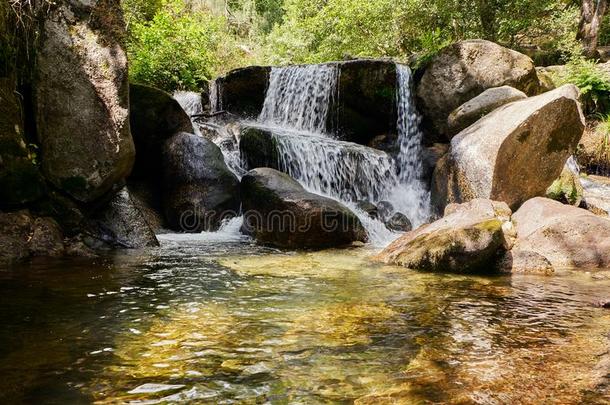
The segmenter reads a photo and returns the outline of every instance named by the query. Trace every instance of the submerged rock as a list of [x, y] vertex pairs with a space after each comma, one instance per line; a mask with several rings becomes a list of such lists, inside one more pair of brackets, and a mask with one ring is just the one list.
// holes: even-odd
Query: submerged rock
[[166, 219], [170, 228], [177, 231], [197, 233], [197, 232], [217, 230], [223, 219], [234, 217], [239, 213], [240, 206], [239, 193], [239, 180], [227, 167], [222, 153], [219, 147], [204, 138], [189, 133], [178, 133], [165, 143], [162, 162], [163, 166], [163, 188], [162, 195], [163, 207]]
[[460, 132], [494, 110], [506, 104], [527, 98], [527, 95], [521, 91], [509, 86], [503, 86], [488, 89], [479, 95], [468, 101], [456, 109], [449, 115], [448, 122], [448, 135], [452, 136]]
[[42, 196], [45, 192], [45, 186], [42, 178], [28, 150], [24, 134], [21, 105], [16, 95], [15, 83], [7, 78], [0, 78], [0, 206], [15, 206], [34, 201]]
[[134, 169], [131, 176], [136, 178], [157, 177], [161, 171], [161, 153], [164, 142], [179, 132], [195, 133], [190, 118], [177, 101], [169, 94], [161, 90], [148, 86], [136, 84], [130, 84], [130, 125], [137, 153]]
[[334, 200], [308, 192], [297, 182], [287, 175], [270, 168], [260, 168], [251, 171], [242, 178], [241, 185], [242, 202], [244, 214], [244, 229], [260, 243], [291, 249], [326, 248], [347, 245], [355, 241], [366, 241], [367, 237], [366, 232], [357, 216], [346, 207]]
[[439, 211], [449, 203], [467, 201], [477, 198], [488, 198], [508, 203], [512, 208], [516, 208], [525, 201], [533, 197], [545, 195], [547, 189], [560, 174], [569, 156], [573, 154], [584, 129], [584, 118], [578, 102], [578, 89], [572, 85], [566, 85], [556, 90], [499, 108], [453, 138], [449, 152], [439, 162], [435, 170], [432, 188], [432, 202]]
[[421, 110], [425, 117], [430, 123], [434, 131], [445, 135], [448, 130], [447, 120], [450, 113], [458, 107], [490, 88], [508, 85], [524, 92], [529, 95], [537, 94], [540, 86], [533, 61], [525, 55], [485, 40], [469, 40], [455, 43], [442, 50], [435, 56], [427, 67], [417, 87], [417, 94], [421, 102]]
[[538, 197], [530, 200], [523, 204], [519, 210], [512, 217], [517, 233], [517, 240], [514, 248], [534, 252], [544, 257], [556, 268], [566, 267], [583, 268], [606, 268], [610, 266], [610, 220], [598, 216], [586, 210], [567, 205], [545, 198]]
[[510, 219], [511, 211], [507, 204], [481, 199], [477, 199], [461, 205], [454, 204], [448, 207], [443, 218], [408, 233], [393, 243], [374, 258], [384, 263], [400, 265], [411, 269], [440, 272], [471, 273], [491, 273], [496, 271], [499, 258], [507, 251], [507, 243], [502, 226]]
[[50, 6], [41, 28], [40, 43], [36, 52], [35, 108], [37, 123], [38, 139], [41, 147], [42, 166], [45, 177], [57, 187], [79, 201], [90, 202], [104, 195], [131, 172], [135, 156], [135, 151], [129, 125], [129, 96], [126, 55], [123, 41], [126, 35], [121, 6], [118, 0], [91, 2], [61, 2]]

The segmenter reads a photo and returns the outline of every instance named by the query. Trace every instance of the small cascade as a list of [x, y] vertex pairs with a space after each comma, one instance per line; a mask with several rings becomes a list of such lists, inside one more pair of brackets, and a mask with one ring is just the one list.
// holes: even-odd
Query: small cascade
[[213, 80], [209, 82], [209, 99], [210, 113], [213, 114], [222, 111], [223, 107], [221, 94], [222, 90], [222, 85], [218, 80]]
[[326, 126], [329, 109], [337, 88], [338, 80], [338, 67], [334, 65], [309, 65], [307, 66], [295, 66], [275, 68], [272, 69], [266, 97], [258, 122], [268, 125], [321, 134], [326, 133]]
[[174, 99], [178, 102], [187, 114], [191, 117], [198, 115], [200, 115], [204, 113], [201, 94], [195, 92], [183, 91], [176, 91], [173, 95]]

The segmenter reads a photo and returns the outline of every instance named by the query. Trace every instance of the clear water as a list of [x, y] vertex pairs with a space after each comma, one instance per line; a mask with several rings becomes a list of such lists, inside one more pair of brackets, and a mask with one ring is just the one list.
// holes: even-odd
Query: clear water
[[521, 276], [488, 278], [420, 273], [368, 262], [369, 250], [330, 251], [315, 253], [285, 253], [211, 235], [163, 236], [161, 248], [92, 260], [46, 261], [0, 270], [0, 403], [129, 403], [280, 404], [465, 403], [484, 404], [517, 403], [596, 404], [610, 401], [609, 358], [610, 312], [591, 305], [609, 295], [610, 272], [570, 274], [551, 278]]

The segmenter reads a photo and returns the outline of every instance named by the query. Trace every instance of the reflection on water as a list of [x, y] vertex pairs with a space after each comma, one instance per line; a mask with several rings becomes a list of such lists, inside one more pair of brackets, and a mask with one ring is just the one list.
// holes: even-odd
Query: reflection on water
[[314, 253], [282, 253], [241, 242], [164, 237], [161, 249], [86, 261], [41, 262], [0, 272], [0, 375], [0, 402], [107, 403], [355, 403], [359, 404], [398, 403], [605, 403], [610, 401], [609, 354], [610, 312], [590, 305], [609, 296], [610, 284], [608, 273], [575, 274], [552, 278], [510, 277], [491, 278], [425, 274], [368, 263], [365, 249]]

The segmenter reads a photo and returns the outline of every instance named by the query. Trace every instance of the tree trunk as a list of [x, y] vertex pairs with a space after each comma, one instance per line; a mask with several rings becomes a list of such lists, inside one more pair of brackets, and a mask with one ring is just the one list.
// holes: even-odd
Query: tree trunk
[[497, 6], [496, 1], [492, 0], [477, 0], [477, 5], [479, 17], [483, 33], [483, 37], [487, 40], [497, 42], [497, 23], [496, 18]]
[[577, 39], [580, 40], [583, 46], [585, 56], [591, 58], [596, 58], [599, 56], [597, 50], [599, 32], [603, 18], [608, 9], [608, 0], [583, 0], [581, 12], [581, 17]]

